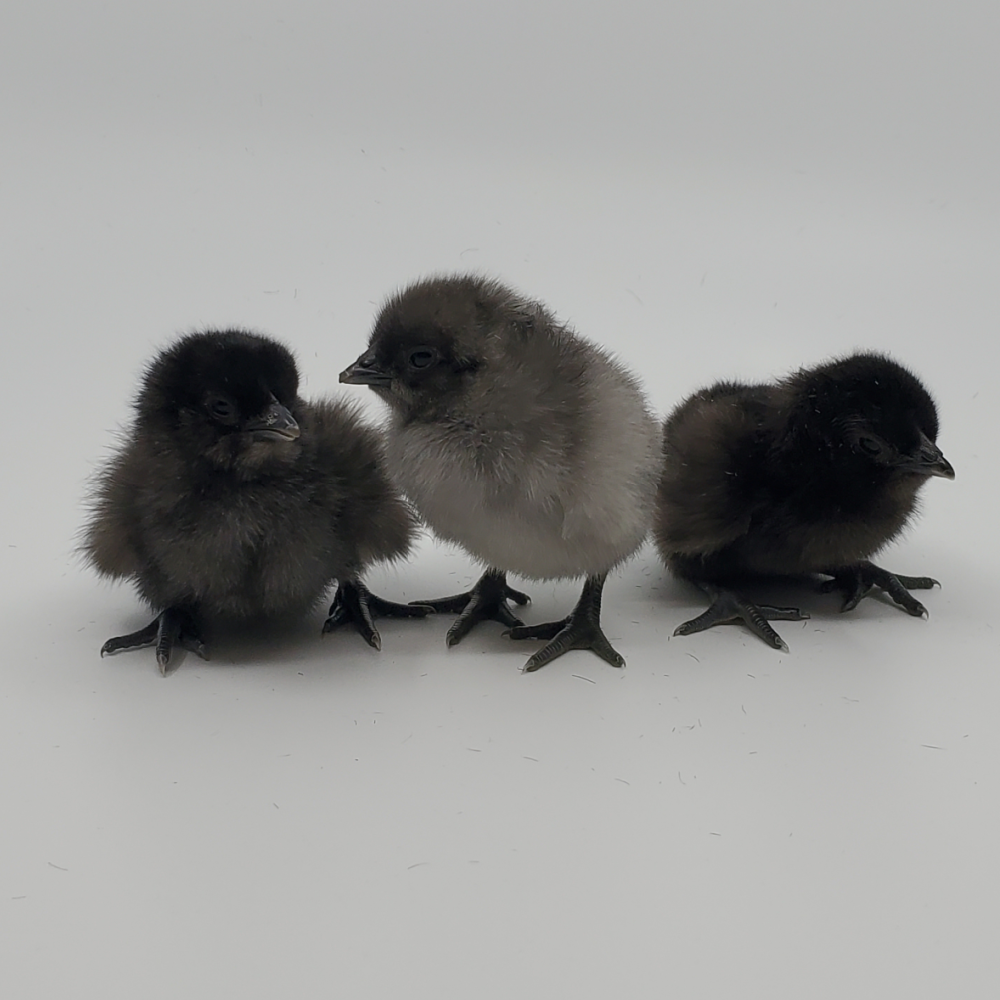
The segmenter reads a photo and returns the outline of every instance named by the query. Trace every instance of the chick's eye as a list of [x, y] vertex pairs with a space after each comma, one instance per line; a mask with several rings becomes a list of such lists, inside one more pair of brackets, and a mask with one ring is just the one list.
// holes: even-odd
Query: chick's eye
[[414, 351], [409, 355], [408, 364], [415, 369], [425, 369], [433, 365], [436, 360], [436, 352], [427, 348], [421, 348]]
[[882, 453], [883, 448], [880, 442], [873, 438], [869, 437], [861, 437], [858, 442], [860, 449], [870, 456], [876, 456]]
[[236, 417], [236, 409], [234, 403], [226, 397], [218, 396], [211, 396], [206, 401], [206, 405], [209, 411], [214, 418], [222, 422], [230, 422]]

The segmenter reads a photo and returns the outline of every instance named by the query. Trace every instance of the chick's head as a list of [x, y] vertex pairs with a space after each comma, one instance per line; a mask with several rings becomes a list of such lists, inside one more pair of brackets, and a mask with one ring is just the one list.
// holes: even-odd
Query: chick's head
[[299, 425], [298, 370], [289, 350], [272, 339], [243, 330], [197, 332], [182, 338], [155, 358], [145, 374], [136, 405], [141, 427], [163, 436], [191, 458], [246, 474], [292, 461], [299, 451]]

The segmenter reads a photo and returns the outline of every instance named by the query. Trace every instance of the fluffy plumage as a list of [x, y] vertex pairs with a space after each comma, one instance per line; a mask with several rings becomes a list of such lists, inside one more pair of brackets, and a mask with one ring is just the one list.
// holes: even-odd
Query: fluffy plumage
[[379, 432], [363, 423], [352, 406], [333, 402], [307, 403], [298, 397], [298, 373], [291, 353], [271, 339], [238, 329], [186, 335], [156, 357], [146, 369], [135, 404], [135, 419], [120, 448], [95, 479], [82, 547], [85, 557], [103, 576], [132, 580], [140, 597], [159, 615], [145, 630], [107, 641], [101, 653], [153, 644], [164, 674], [175, 643], [203, 655], [202, 622], [212, 619], [244, 620], [305, 614], [321, 600], [334, 578], [340, 583], [326, 630], [351, 619], [371, 645], [381, 645], [370, 612], [422, 615], [428, 610], [386, 603], [368, 593], [358, 576], [371, 561], [400, 558], [408, 551], [414, 526], [412, 515], [383, 472]]
[[844, 592], [844, 610], [851, 610], [874, 585], [883, 588], [905, 611], [918, 616], [927, 612], [907, 589], [928, 589], [936, 580], [895, 576], [868, 561], [903, 531], [917, 509], [917, 493], [931, 475], [953, 479], [955, 473], [936, 445], [938, 421], [935, 405], [921, 381], [903, 366], [880, 354], [863, 352], [798, 372], [774, 384], [717, 383], [692, 395], [673, 411], [664, 424], [664, 469], [659, 485], [655, 540], [662, 558], [678, 575], [701, 585], [714, 600], [709, 612], [679, 627], [676, 634], [687, 634], [726, 621], [742, 621], [773, 647], [787, 648], [766, 619], [799, 620], [799, 609], [757, 607], [728, 588], [753, 575], [827, 574], [826, 588]]
[[[660, 461], [659, 433], [636, 380], [604, 351], [576, 335], [538, 302], [528, 300], [495, 281], [469, 274], [420, 280], [389, 300], [377, 317], [367, 351], [340, 376], [343, 382], [368, 384], [390, 408], [386, 450], [388, 470], [437, 536], [460, 545], [488, 569], [471, 593], [428, 602], [437, 609], [462, 612], [448, 634], [449, 645], [459, 641], [477, 621], [491, 617], [510, 627], [512, 638], [543, 638], [553, 640], [527, 662], [532, 671], [571, 647], [590, 647], [616, 666], [624, 663], [599, 630], [600, 597], [606, 573], [638, 550], [649, 528]], [[508, 609], [507, 597], [524, 604], [528, 599], [505, 584], [507, 571], [533, 579], [588, 577], [581, 602], [567, 620], [526, 627]]]

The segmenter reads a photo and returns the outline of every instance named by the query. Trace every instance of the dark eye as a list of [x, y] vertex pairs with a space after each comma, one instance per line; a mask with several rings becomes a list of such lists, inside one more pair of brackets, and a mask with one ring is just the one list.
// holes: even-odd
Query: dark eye
[[437, 359], [437, 353], [433, 349], [427, 348], [420, 348], [410, 353], [408, 360], [409, 366], [415, 369], [426, 369], [433, 365]]
[[213, 418], [223, 423], [232, 423], [236, 418], [236, 407], [232, 400], [223, 396], [209, 396], [206, 401], [206, 406]]
[[876, 439], [867, 436], [859, 438], [858, 443], [862, 451], [873, 457], [880, 455], [883, 451], [883, 445]]

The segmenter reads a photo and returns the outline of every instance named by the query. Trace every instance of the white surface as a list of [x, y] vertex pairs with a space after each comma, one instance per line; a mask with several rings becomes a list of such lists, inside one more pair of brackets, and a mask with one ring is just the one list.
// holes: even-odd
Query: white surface
[[[996, 997], [999, 781], [996, 575], [998, 254], [997, 7], [993, 2], [621, 3], [607, 9], [541, 1], [503, 4], [6, 4], [1, 35], [4, 422], [2, 531], [4, 668], [0, 682], [0, 946], [5, 997], [39, 997]], [[310, 395], [339, 390], [336, 374], [361, 351], [376, 304], [393, 288], [431, 270], [482, 267], [534, 294], [640, 371], [659, 411], [717, 376], [764, 377], [862, 345], [888, 349], [923, 374], [940, 404], [943, 446], [958, 480], [927, 485], [922, 521], [882, 562], [892, 570], [941, 578], [923, 622], [873, 599], [841, 617], [833, 599], [795, 594], [814, 618], [780, 626], [792, 653], [780, 656], [735, 628], [670, 640], [672, 629], [702, 606], [645, 551], [605, 591], [605, 630], [629, 662], [622, 673], [578, 652], [528, 677], [517, 670], [536, 643], [511, 644], [486, 625], [446, 654], [443, 615], [424, 623], [383, 622], [381, 656], [347, 633], [319, 639], [320, 614], [293, 635], [227, 644], [162, 681], [149, 652], [99, 659], [100, 642], [146, 621], [129, 590], [99, 585], [71, 556], [84, 480], [107, 452], [146, 358], [181, 329], [242, 322], [281, 337], [297, 351]], [[468, 559], [428, 544], [411, 564], [369, 578], [378, 593], [406, 598], [449, 591], [473, 577]], [[531, 621], [565, 613], [576, 588], [532, 585]]]

